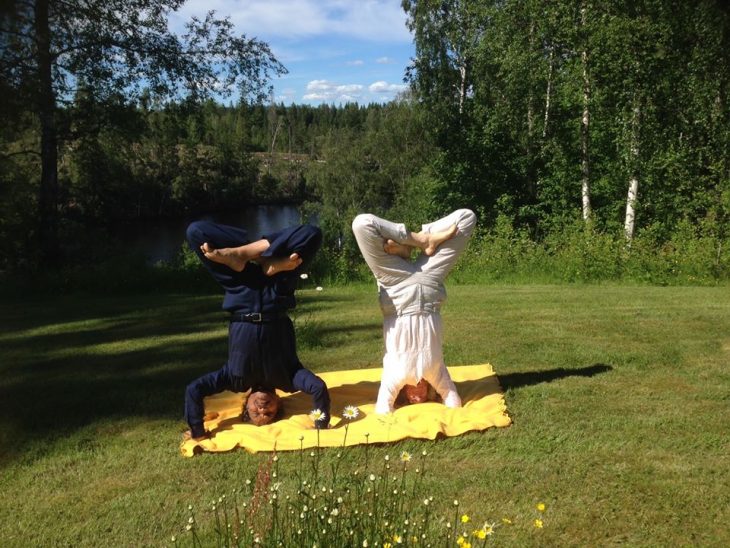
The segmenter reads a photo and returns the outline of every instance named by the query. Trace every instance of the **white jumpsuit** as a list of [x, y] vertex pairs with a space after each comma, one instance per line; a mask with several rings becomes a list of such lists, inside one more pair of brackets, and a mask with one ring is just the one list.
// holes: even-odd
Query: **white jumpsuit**
[[461, 401], [443, 360], [443, 333], [440, 309], [446, 298], [444, 280], [465, 248], [476, 224], [476, 216], [469, 209], [460, 209], [441, 219], [422, 226], [423, 231], [436, 232], [445, 230], [454, 224], [458, 227], [454, 237], [441, 244], [431, 257], [421, 253], [415, 262], [385, 252], [383, 246], [387, 238], [401, 243], [407, 240], [408, 232], [404, 224], [394, 223], [371, 214], [358, 215], [353, 221], [352, 228], [362, 254], [378, 282], [380, 306], [384, 316], [383, 329], [385, 348], [382, 377], [376, 405], [376, 413], [387, 413], [393, 410], [396, 397], [405, 384], [416, 385], [422, 378], [430, 383], [448, 407], [461, 407]]

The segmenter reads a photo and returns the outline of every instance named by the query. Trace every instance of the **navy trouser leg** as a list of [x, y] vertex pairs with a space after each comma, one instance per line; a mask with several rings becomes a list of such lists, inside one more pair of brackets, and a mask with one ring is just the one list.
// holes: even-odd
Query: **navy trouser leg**
[[250, 277], [252, 269], [246, 268], [240, 273], [236, 272], [227, 266], [207, 259], [199, 247], [205, 242], [215, 249], [237, 247], [250, 243], [247, 231], [240, 228], [216, 223], [209, 221], [196, 221], [189, 225], [186, 232], [186, 238], [191, 249], [200, 259], [203, 264], [217, 282], [226, 290], [236, 291]]
[[299, 268], [300, 270], [308, 265], [320, 247], [322, 242], [322, 233], [320, 229], [312, 225], [298, 225], [270, 234], [263, 236], [269, 241], [270, 247], [261, 255], [264, 257], [279, 257], [288, 256], [292, 253], [296, 252], [301, 258], [303, 262]]

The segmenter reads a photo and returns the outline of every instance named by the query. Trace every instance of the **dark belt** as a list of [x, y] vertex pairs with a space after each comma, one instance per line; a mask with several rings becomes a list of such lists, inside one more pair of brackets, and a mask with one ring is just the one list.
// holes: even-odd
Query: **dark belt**
[[260, 323], [273, 321], [287, 317], [287, 313], [284, 311], [278, 311], [276, 312], [262, 312], [246, 313], [234, 312], [230, 314], [229, 319], [230, 322], [241, 322]]

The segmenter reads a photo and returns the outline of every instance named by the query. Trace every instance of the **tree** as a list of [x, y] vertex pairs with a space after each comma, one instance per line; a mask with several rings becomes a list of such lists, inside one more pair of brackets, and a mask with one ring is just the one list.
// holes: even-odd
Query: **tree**
[[[591, 88], [588, 69], [588, 51], [587, 38], [583, 36], [583, 45], [581, 55], [583, 90], [583, 112], [581, 120], [581, 179], [582, 215], [584, 221], [589, 222], [591, 217], [590, 184], [589, 146], [590, 130], [590, 102]], [[585, 36], [588, 16], [588, 6], [586, 1], [582, 1], [580, 6], [581, 20], [581, 29]]]
[[46, 261], [55, 261], [59, 259], [58, 225], [59, 209], [58, 154], [59, 141], [62, 137], [58, 122], [59, 111], [72, 100], [76, 90], [83, 88], [98, 101], [121, 95], [133, 102], [146, 87], [154, 97], [165, 98], [185, 96], [198, 100], [216, 94], [227, 95], [237, 87], [242, 97], [263, 99], [270, 74], [282, 74], [286, 70], [274, 57], [266, 44], [257, 40], [235, 35], [230, 19], [216, 19], [211, 11], [203, 19], [194, 18], [186, 24], [184, 34], [179, 36], [168, 30], [168, 16], [182, 6], [183, 0], [10, 0], [4, 3], [0, 21], [0, 78], [11, 91], [37, 115], [40, 128], [41, 175], [38, 196], [41, 250]]

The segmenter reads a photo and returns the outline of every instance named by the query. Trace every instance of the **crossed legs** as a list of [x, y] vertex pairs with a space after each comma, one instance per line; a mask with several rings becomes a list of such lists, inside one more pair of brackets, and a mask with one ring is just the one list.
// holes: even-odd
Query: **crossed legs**
[[386, 287], [396, 284], [405, 279], [416, 270], [415, 265], [410, 260], [411, 250], [415, 248], [422, 250], [424, 256], [433, 256], [444, 242], [454, 237], [457, 230], [457, 225], [449, 225], [431, 229], [427, 231], [415, 232], [410, 231], [401, 223], [395, 223], [371, 214], [360, 214], [353, 220], [352, 228], [359, 247], [364, 258], [377, 280]]
[[[250, 242], [245, 230], [238, 228], [206, 221], [198, 221], [193, 223], [188, 227], [187, 236], [191, 249], [199, 255], [205, 265], [205, 258], [212, 263], [224, 266], [236, 273], [242, 272], [250, 261], [257, 261], [265, 274], [271, 276], [280, 272], [294, 270], [302, 263], [302, 259], [297, 253], [293, 253], [286, 257], [263, 257], [262, 255], [271, 245], [269, 241], [265, 239]], [[214, 265], [210, 265], [214, 274], [220, 274], [224, 272]]]

